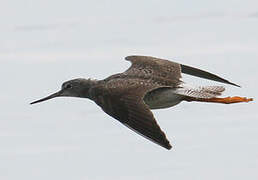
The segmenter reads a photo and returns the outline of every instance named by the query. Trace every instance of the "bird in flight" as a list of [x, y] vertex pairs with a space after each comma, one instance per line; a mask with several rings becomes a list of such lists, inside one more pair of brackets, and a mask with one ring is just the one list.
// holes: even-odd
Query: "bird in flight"
[[128, 56], [124, 59], [131, 62], [131, 67], [124, 72], [113, 75], [102, 80], [95, 80], [78, 78], [63, 83], [61, 90], [51, 95], [31, 103], [33, 104], [57, 97], [74, 97], [87, 98], [93, 101], [102, 108], [103, 111], [137, 133], [157, 144], [167, 149], [171, 149], [171, 146], [165, 134], [161, 129], [154, 117], [150, 109], [155, 109], [168, 108], [178, 104], [183, 101], [192, 102], [194, 101], [199, 102], [222, 103], [227, 104], [244, 102], [248, 102], [253, 100], [252, 98], [238, 97], [239, 96], [219, 98], [219, 97], [225, 89], [223, 86], [207, 86], [195, 88], [186, 87], [181, 78], [181, 73], [188, 74], [194, 76], [224, 83], [239, 87], [238, 85], [209, 72], [167, 60], [148, 56]]

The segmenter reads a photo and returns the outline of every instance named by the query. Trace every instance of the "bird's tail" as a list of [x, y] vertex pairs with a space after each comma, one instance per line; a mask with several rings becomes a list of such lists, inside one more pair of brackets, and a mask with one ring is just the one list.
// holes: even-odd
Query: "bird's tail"
[[175, 93], [180, 95], [189, 97], [205, 99], [209, 98], [213, 98], [218, 96], [222, 94], [223, 91], [225, 91], [225, 88], [222, 86], [206, 86], [202, 87], [194, 88], [184, 86], [182, 87], [177, 89]]
[[205, 87], [192, 88], [186, 87], [178, 88], [175, 93], [184, 97], [182, 98], [187, 101], [192, 101], [207, 102], [220, 103], [229, 104], [233, 103], [246, 102], [253, 101], [253, 99], [252, 98], [240, 97], [237, 96], [233, 97], [218, 98], [218, 96], [220, 96], [225, 89], [223, 86], [203, 86]]

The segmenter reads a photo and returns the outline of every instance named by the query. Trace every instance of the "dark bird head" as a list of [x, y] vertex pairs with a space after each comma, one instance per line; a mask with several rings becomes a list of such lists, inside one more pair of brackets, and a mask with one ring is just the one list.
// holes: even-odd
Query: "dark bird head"
[[67, 81], [62, 84], [61, 90], [57, 92], [39, 100], [35, 101], [29, 104], [33, 104], [41, 102], [57, 97], [63, 97], [61, 96], [68, 97], [74, 97], [89, 98], [89, 90], [93, 85], [97, 83], [97, 81], [95, 80], [86, 79], [78, 78], [80, 79], [75, 79]]

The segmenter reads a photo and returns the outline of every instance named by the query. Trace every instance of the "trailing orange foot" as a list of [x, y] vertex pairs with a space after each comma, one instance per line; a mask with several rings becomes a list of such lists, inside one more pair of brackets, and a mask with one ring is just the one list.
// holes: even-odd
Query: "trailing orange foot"
[[217, 98], [204, 99], [196, 98], [192, 98], [187, 100], [190, 101], [196, 101], [205, 102], [220, 103], [228, 104], [235, 103], [246, 102], [253, 101], [253, 98], [240, 97], [236, 96], [234, 97]]

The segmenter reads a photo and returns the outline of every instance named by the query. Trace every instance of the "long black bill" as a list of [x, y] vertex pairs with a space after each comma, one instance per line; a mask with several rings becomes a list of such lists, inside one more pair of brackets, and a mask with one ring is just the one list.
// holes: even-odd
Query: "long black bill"
[[62, 94], [62, 90], [60, 91], [59, 91], [53, 94], [41, 99], [30, 103], [31, 104], [33, 104], [45, 101], [53, 98], [58, 97]]

